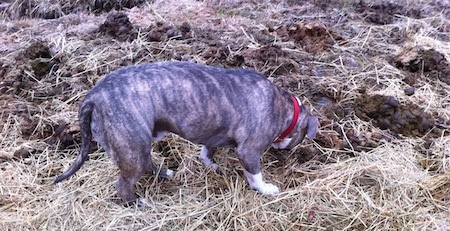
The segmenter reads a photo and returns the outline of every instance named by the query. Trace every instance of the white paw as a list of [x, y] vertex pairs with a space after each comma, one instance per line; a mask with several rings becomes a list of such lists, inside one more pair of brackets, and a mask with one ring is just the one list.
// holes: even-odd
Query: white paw
[[211, 161], [203, 161], [203, 165], [204, 163], [205, 167], [210, 168], [214, 169], [212, 170], [217, 170], [218, 168], [218, 164], [215, 163]]
[[147, 199], [143, 198], [138, 198], [136, 202], [137, 202], [137, 206], [140, 207], [152, 207], [152, 205]]
[[168, 178], [172, 178], [174, 175], [174, 171], [169, 169], [166, 170], [166, 175]]
[[208, 166], [206, 167], [211, 167], [212, 169], [217, 170], [218, 168], [218, 164], [214, 163], [213, 163]]
[[261, 187], [257, 189], [261, 194], [268, 195], [275, 195], [280, 193], [280, 189], [276, 186], [272, 184], [268, 183], [264, 183]]
[[256, 190], [262, 194], [267, 195], [275, 195], [279, 193], [280, 191], [278, 187], [274, 185], [269, 183], [265, 183], [263, 180], [261, 173], [253, 174], [250, 173], [245, 170], [244, 171], [245, 176], [246, 176], [251, 188]]

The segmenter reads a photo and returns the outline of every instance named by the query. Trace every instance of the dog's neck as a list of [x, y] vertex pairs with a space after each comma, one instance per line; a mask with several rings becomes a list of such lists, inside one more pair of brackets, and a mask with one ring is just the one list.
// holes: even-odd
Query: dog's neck
[[291, 95], [292, 106], [289, 108], [292, 108], [292, 110], [287, 110], [291, 112], [287, 115], [292, 115], [289, 126], [284, 130], [284, 131], [273, 143], [277, 144], [278, 143], [282, 143], [284, 139], [290, 135], [294, 130], [301, 112], [301, 108], [299, 100], [295, 97], [296, 96]]

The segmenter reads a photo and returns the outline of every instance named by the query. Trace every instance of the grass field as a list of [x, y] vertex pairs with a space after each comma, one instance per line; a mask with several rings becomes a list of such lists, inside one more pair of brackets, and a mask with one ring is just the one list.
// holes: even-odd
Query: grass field
[[[348, 0], [274, 0], [270, 1], [238, 0], [166, 0], [94, 0], [70, 1], [0, 0], [0, 230], [314, 230], [450, 230], [450, 2], [437, 0], [364, 1]], [[251, 68], [263, 73], [277, 85], [297, 95], [319, 117], [320, 129], [315, 141], [306, 141], [291, 151], [267, 150], [262, 161], [264, 178], [280, 187], [283, 192], [276, 196], [264, 196], [249, 188], [233, 149], [220, 149], [215, 158], [220, 167], [215, 171], [203, 167], [199, 157], [199, 146], [172, 134], [154, 145], [153, 155], [158, 164], [176, 171], [174, 179], [159, 181], [153, 176], [146, 176], [137, 184], [137, 193], [148, 200], [148, 205], [141, 207], [125, 207], [113, 188], [119, 171], [101, 148], [94, 148], [89, 160], [73, 177], [56, 185], [52, 184], [54, 178], [70, 166], [79, 152], [80, 138], [77, 117], [78, 107], [85, 94], [106, 74], [123, 66], [164, 60], [181, 60], [234, 68]]]

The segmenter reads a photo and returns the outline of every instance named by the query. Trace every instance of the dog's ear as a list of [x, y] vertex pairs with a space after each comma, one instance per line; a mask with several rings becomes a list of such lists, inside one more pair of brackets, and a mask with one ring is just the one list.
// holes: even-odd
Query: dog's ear
[[319, 124], [317, 116], [310, 116], [308, 117], [307, 130], [307, 138], [310, 140], [314, 139], [316, 135], [318, 128], [318, 124]]

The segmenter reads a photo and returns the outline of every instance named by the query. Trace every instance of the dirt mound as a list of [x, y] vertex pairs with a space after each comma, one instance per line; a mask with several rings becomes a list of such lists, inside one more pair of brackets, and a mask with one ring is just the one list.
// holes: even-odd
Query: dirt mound
[[[207, 27], [203, 28], [196, 27], [192, 29], [192, 38], [188, 41], [193, 43], [191, 47], [193, 55], [197, 55], [205, 59], [207, 64], [212, 65], [218, 65], [231, 68], [235, 68], [240, 67], [248, 61], [245, 57], [250, 58], [250, 55], [246, 44], [225, 37], [223, 30], [215, 30], [212, 28]], [[178, 55], [184, 57], [177, 57], [178, 60], [185, 60], [191, 55], [183, 54]], [[247, 63], [249, 66], [253, 66], [251, 64]]]
[[104, 33], [118, 39], [120, 41], [131, 41], [137, 38], [137, 33], [126, 14], [121, 12], [113, 12], [109, 14], [108, 15], [105, 21], [99, 28], [100, 33]]
[[298, 44], [307, 52], [311, 53], [315, 53], [323, 51], [329, 49], [333, 44], [344, 39], [330, 28], [328, 28], [323, 24], [319, 22], [307, 23], [298, 22], [293, 24], [286, 24], [276, 28], [272, 27], [267, 28], [262, 32], [266, 35], [272, 36], [274, 38], [281, 38], [282, 41], [292, 41], [297, 44]]
[[191, 30], [191, 26], [189, 23], [185, 22], [178, 26], [173, 26], [166, 23], [161, 22], [157, 22], [157, 23], [149, 27], [146, 31], [148, 31], [147, 38], [148, 41], [153, 42], [157, 42], [166, 41], [170, 39], [174, 39], [179, 40], [187, 39], [192, 37]]
[[[33, 42], [25, 49], [14, 56], [13, 60], [2, 62], [0, 62], [1, 69], [0, 74], [2, 81], [0, 84], [0, 92], [10, 92], [14, 94], [19, 94], [22, 89], [32, 89], [34, 85], [52, 70], [56, 70], [58, 66], [59, 60], [53, 57], [49, 47], [46, 42], [38, 40]], [[25, 72], [29, 72], [35, 74], [31, 77]]]
[[[334, 150], [333, 155], [339, 156], [340, 160], [345, 158], [354, 157], [354, 152], [368, 151], [379, 146], [382, 142], [382, 140], [388, 140], [391, 138], [377, 131], [369, 131], [363, 134], [357, 132], [354, 128], [341, 126], [333, 120], [323, 117], [320, 120], [320, 128], [329, 128], [317, 134], [316, 138], [313, 140], [320, 146], [327, 149]], [[323, 163], [334, 163], [335, 161], [329, 154], [325, 154], [318, 149], [311, 146], [301, 146], [295, 153], [296, 160], [300, 163], [304, 163], [310, 161], [317, 161]]]
[[372, 1], [368, 3], [364, 1], [360, 1], [355, 7], [356, 7], [357, 12], [361, 13], [365, 19], [369, 22], [380, 25], [384, 25], [393, 23], [395, 21], [396, 15], [403, 15], [408, 17], [417, 18], [421, 18], [421, 9], [409, 8], [403, 6], [398, 3], [392, 2], [372, 2]]
[[59, 141], [61, 147], [63, 148], [67, 148], [71, 145], [79, 144], [81, 141], [80, 129], [79, 125], [74, 123], [70, 124], [64, 123], [60, 123], [58, 124], [54, 124], [53, 126], [52, 133], [48, 134], [45, 138], [49, 138], [45, 142], [49, 144], [54, 144]]
[[264, 73], [279, 75], [286, 74], [299, 69], [297, 63], [303, 59], [300, 55], [290, 52], [288, 52], [279, 46], [274, 45], [270, 45], [255, 49], [249, 49], [242, 52], [246, 65], [253, 67], [265, 67]]
[[[322, 147], [333, 150], [340, 153], [338, 158], [348, 157], [352, 157], [352, 151], [358, 152], [375, 148], [386, 141], [390, 141], [396, 138], [400, 138], [399, 134], [408, 137], [421, 137], [426, 136], [427, 139], [439, 137], [443, 134], [442, 125], [447, 126], [443, 118], [436, 118], [416, 105], [411, 103], [402, 104], [392, 96], [376, 95], [367, 95], [365, 91], [361, 90], [361, 95], [355, 99], [354, 103], [338, 103], [343, 100], [338, 96], [334, 96], [325, 90], [320, 90], [320, 92], [314, 94], [311, 98], [313, 104], [316, 109], [322, 115], [319, 119], [322, 130], [315, 138], [315, 142]], [[333, 162], [329, 155], [325, 155], [319, 150], [313, 147], [300, 147], [298, 152], [296, 152], [296, 159], [301, 163], [313, 160], [325, 163]], [[364, 132], [348, 123], [341, 124], [339, 121], [348, 119], [348, 115], [357, 115], [361, 120], [370, 121], [379, 129], [367, 127]], [[387, 130], [390, 132], [385, 132], [381, 130]]]
[[[244, 64], [246, 60], [244, 56], [246, 56], [242, 50], [245, 49], [243, 46], [236, 43], [223, 43], [216, 40], [216, 42], [210, 41], [211, 45], [202, 52], [201, 54], [204, 58], [208, 59], [208, 64], [221, 65], [228, 67], [240, 67]], [[249, 56], [246, 57], [249, 58]]]
[[22, 54], [17, 57], [20, 59], [30, 59], [29, 63], [36, 77], [39, 81], [41, 79], [51, 71], [60, 60], [53, 58], [49, 47], [47, 44], [41, 41], [38, 41], [31, 44]]
[[[339, 159], [353, 157], [355, 152], [367, 151], [377, 147], [385, 141], [389, 141], [394, 137], [379, 130], [371, 128], [365, 128], [364, 132], [354, 126], [350, 123], [342, 123], [338, 121], [348, 120], [355, 112], [358, 105], [351, 103], [342, 103], [343, 97], [340, 93], [336, 94], [321, 88], [318, 92], [314, 93], [310, 98], [313, 106], [321, 116], [319, 118], [321, 130], [314, 140], [320, 146], [330, 150], [334, 150], [333, 155], [337, 155]], [[295, 156], [299, 163], [304, 163], [311, 160], [323, 163], [333, 163], [335, 160], [329, 154], [325, 154], [316, 148], [310, 146], [308, 147], [300, 147]]]
[[358, 117], [364, 120], [370, 121], [373, 120], [375, 125], [384, 130], [388, 129], [393, 132], [409, 137], [418, 137], [426, 135], [431, 129], [435, 128], [436, 119], [431, 115], [425, 112], [416, 105], [410, 103], [400, 104], [393, 96], [375, 95], [372, 96], [364, 94], [355, 100], [355, 112]]
[[[0, 107], [3, 113], [1, 114], [0, 121], [4, 124], [7, 120], [8, 123], [17, 124], [21, 135], [25, 139], [39, 139], [44, 140], [52, 136], [60, 125], [51, 121], [42, 119], [50, 105], [49, 99], [56, 100], [54, 99], [66, 100], [72, 96], [66, 92], [71, 92], [71, 87], [70, 83], [63, 81], [58, 81], [49, 73], [57, 71], [61, 64], [59, 59], [55, 58], [48, 43], [40, 40], [37, 40], [32, 42], [21, 51], [16, 53], [11, 59], [0, 64], [2, 68], [0, 75], [2, 79], [0, 83], [0, 92], [6, 94], [0, 95]], [[56, 137], [64, 147], [64, 145], [75, 144], [71, 140], [70, 142], [67, 135]], [[8, 116], [15, 116], [16, 120], [8, 121]], [[19, 152], [18, 156], [22, 156]]]
[[409, 76], [404, 81], [411, 85], [416, 83], [416, 78], [420, 77], [422, 73], [426, 74], [430, 78], [436, 78], [450, 85], [450, 65], [443, 54], [433, 49], [426, 49], [422, 47], [417, 46], [413, 47], [403, 47], [399, 54], [393, 58], [393, 65], [400, 69], [413, 73], [418, 74]]

